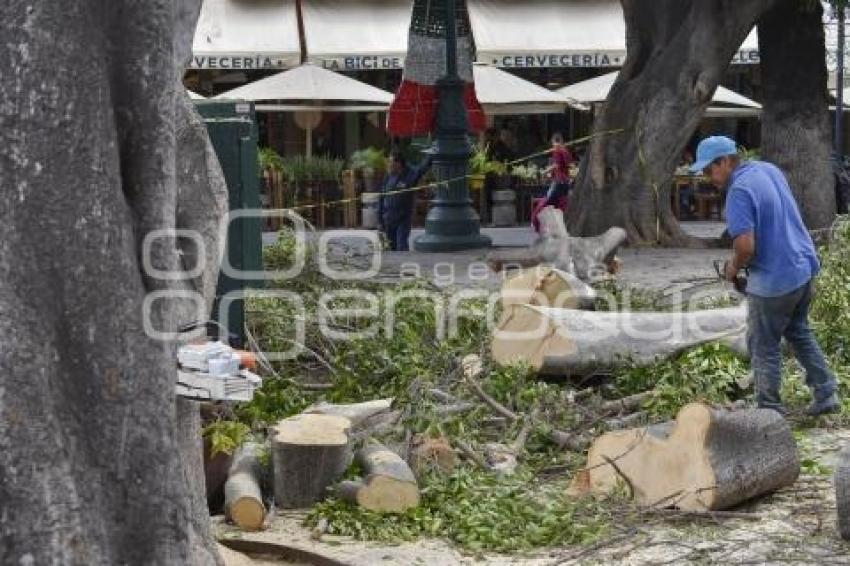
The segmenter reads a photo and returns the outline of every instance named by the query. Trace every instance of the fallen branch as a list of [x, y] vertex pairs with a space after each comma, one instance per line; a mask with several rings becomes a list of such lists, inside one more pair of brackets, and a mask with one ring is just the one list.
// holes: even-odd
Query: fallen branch
[[645, 421], [648, 417], [648, 413], [644, 411], [640, 411], [621, 417], [617, 417], [612, 419], [608, 419], [603, 421], [607, 429], [612, 430], [617, 430], [631, 428]]
[[477, 381], [477, 377], [483, 372], [483, 366], [480, 357], [476, 354], [470, 354], [463, 358], [462, 363], [465, 381], [479, 398], [497, 413], [512, 421], [518, 421], [520, 416], [503, 405], [486, 393]]
[[666, 518], [697, 519], [703, 519], [720, 520], [725, 519], [729, 520], [738, 519], [754, 521], [759, 521], [764, 518], [761, 514], [754, 513], [727, 511], [718, 510], [716, 511], [695, 511], [697, 510], [686, 511], [662, 508], [663, 509], [650, 509], [641, 511], [641, 515], [658, 515]]
[[457, 414], [467, 412], [479, 406], [477, 404], [469, 402], [459, 402], [459, 403], [437, 407], [435, 411], [438, 416], [442, 417], [446, 417]]
[[454, 446], [469, 460], [473, 462], [483, 469], [488, 471], [492, 470], [487, 463], [484, 458], [465, 442], [459, 439], [455, 439]]
[[650, 391], [646, 391], [615, 400], [607, 401], [602, 404], [601, 410], [605, 415], [628, 413], [633, 412], [641, 408], [645, 401], [651, 398], [653, 393]]

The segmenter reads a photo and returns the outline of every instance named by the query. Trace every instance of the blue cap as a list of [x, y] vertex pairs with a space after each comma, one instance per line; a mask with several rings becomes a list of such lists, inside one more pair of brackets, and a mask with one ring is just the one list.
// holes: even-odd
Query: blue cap
[[712, 136], [704, 139], [700, 142], [697, 148], [696, 161], [691, 166], [689, 170], [693, 173], [699, 172], [706, 168], [714, 160], [725, 156], [737, 154], [737, 147], [735, 141], [725, 136]]

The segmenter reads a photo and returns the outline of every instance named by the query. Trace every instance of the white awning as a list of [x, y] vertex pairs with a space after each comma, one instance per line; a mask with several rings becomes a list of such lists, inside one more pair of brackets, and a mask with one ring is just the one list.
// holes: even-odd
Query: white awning
[[551, 91], [490, 65], [476, 62], [473, 67], [474, 79], [477, 97], [487, 115], [507, 115], [530, 114], [562, 113], [570, 103], [568, 99], [559, 93]]
[[[393, 99], [393, 94], [356, 80], [311, 64], [304, 64], [293, 69], [279, 73], [226, 92], [214, 98], [219, 99], [233, 99], [253, 101], [302, 101], [304, 106], [316, 110], [326, 106], [318, 103], [353, 102], [366, 103], [372, 106], [388, 107]], [[331, 104], [327, 104], [326, 109], [332, 109]]]
[[[626, 56], [625, 25], [620, 0], [529, 0], [521, 2], [514, 0], [468, 0], [469, 15], [479, 61], [502, 67], [521, 68], [566, 67], [621, 67]], [[756, 34], [753, 30], [731, 63], [758, 63], [758, 47]]]
[[207, 98], [191, 90], [187, 89], [186, 90], [186, 91], [189, 96], [191, 100], [204, 100]]
[[301, 56], [296, 0], [203, 0], [202, 6], [193, 41], [193, 56], [190, 64], [191, 68], [234, 70], [287, 68], [300, 64]]
[[[569, 99], [580, 104], [589, 104], [605, 101], [612, 86], [617, 78], [618, 72], [613, 72], [562, 88], [556, 91]], [[739, 109], [745, 108], [757, 111], [761, 109], [761, 104], [719, 85], [712, 99], [713, 103], [733, 106]], [[705, 114], [710, 115], [730, 115], [729, 112], [736, 110], [733, 108], [713, 107]], [[753, 115], [750, 112], [737, 115]]]
[[[706, 109], [705, 116], [718, 118], [725, 117], [750, 117], [759, 116], [761, 111], [761, 104], [719, 85], [712, 99], [713, 105]], [[559, 93], [575, 103], [586, 105], [604, 102], [619, 72], [613, 72], [558, 89]]]
[[354, 2], [350, 0], [302, 0], [302, 13], [308, 61], [332, 70], [348, 71], [361, 70], [401, 69], [404, 63], [413, 3], [409, 0], [366, 0]]

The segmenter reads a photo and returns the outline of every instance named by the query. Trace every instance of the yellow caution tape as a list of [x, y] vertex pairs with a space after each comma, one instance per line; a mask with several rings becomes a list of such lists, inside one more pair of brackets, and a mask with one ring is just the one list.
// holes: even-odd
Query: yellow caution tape
[[[369, 193], [372, 194], [379, 194], [381, 198], [398, 194], [412, 192], [416, 192], [437, 187], [441, 184], [449, 184], [460, 180], [467, 179], [473, 176], [472, 174], [465, 175], [439, 182], [432, 182], [414, 187], [379, 193]], [[315, 204], [301, 205], [284, 209], [289, 211], [306, 210], [317, 208], [321, 208], [362, 201], [362, 196], [354, 197]], [[578, 145], [589, 141], [597, 137], [618, 133], [622, 133], [624, 129], [617, 129], [600, 132], [587, 136], [566, 142], [562, 145], [569, 146]], [[546, 150], [532, 154], [523, 157], [512, 161], [506, 162], [506, 166], [512, 166], [532, 159], [550, 154], [554, 150], [550, 148]]]

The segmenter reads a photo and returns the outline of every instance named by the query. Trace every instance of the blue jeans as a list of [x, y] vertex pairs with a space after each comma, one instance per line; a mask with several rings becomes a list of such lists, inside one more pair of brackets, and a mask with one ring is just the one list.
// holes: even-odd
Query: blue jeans
[[556, 206], [560, 198], [567, 196], [571, 188], [569, 183], [561, 183], [552, 181], [546, 195], [546, 205]]
[[401, 218], [401, 219], [390, 221], [384, 221], [384, 230], [390, 245], [390, 249], [394, 251], [409, 251], [409, 239], [411, 228], [412, 219], [408, 218]]
[[782, 373], [781, 368], [782, 361], [780, 343], [783, 336], [792, 347], [795, 357], [806, 371], [806, 383], [812, 391], [815, 402], [824, 401], [836, 391], [836, 378], [828, 366], [824, 355], [816, 340], [808, 322], [808, 317], [813, 291], [813, 283], [810, 279], [808, 283], [786, 295], [767, 298], [748, 295], [748, 343], [755, 383], [756, 400], [759, 407], [775, 409], [784, 412], [780, 395]]

